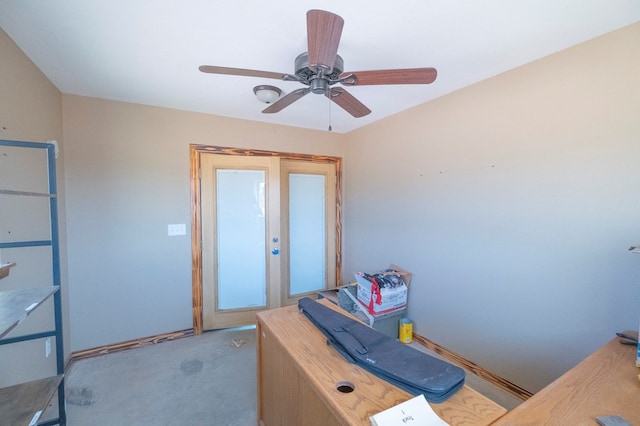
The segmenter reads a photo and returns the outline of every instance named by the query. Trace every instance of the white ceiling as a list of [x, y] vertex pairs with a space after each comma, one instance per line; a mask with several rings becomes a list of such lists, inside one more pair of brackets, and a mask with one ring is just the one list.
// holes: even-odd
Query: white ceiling
[[[394, 2], [375, 0], [270, 0], [245, 0], [225, 1], [199, 0], [0, 0], [0, 26], [63, 93], [152, 105], [315, 129], [347, 132], [432, 99], [640, 20], [640, 0], [401, 0]], [[395, 68], [436, 67], [438, 79], [431, 85], [364, 86], [346, 89], [374, 112], [362, 118], [353, 118], [325, 97], [310, 94], [276, 114], [261, 114], [265, 106], [254, 97], [252, 88], [260, 83], [279, 86], [285, 93], [303, 87], [300, 83], [249, 77], [203, 74], [197, 68], [203, 64], [292, 73], [294, 57], [306, 50], [306, 11], [310, 9], [324, 9], [340, 15], [345, 22], [338, 53], [343, 57], [346, 71]]]

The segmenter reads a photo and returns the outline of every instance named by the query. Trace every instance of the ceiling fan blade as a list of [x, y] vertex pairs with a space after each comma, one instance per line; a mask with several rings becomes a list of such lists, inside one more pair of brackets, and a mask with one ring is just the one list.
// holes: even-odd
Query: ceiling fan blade
[[308, 60], [308, 65], [311, 69], [324, 70], [326, 74], [330, 74], [333, 69], [344, 23], [344, 20], [339, 16], [329, 12], [320, 10], [308, 10], [307, 15]]
[[203, 65], [199, 67], [199, 71], [206, 73], [220, 74], [242, 76], [269, 78], [284, 80], [286, 75], [287, 74], [281, 73], [264, 71], [247, 69], [223, 67], [217, 66]]
[[279, 112], [285, 108], [309, 93], [311, 92], [310, 88], [302, 88], [293, 91], [278, 100], [262, 111], [262, 113], [275, 113]]
[[434, 68], [414, 68], [412, 69], [402, 69], [378, 70], [351, 72], [341, 73], [340, 78], [346, 78], [342, 83], [343, 85], [350, 86], [398, 84], [430, 84], [437, 78], [437, 70]]
[[324, 94], [327, 97], [354, 117], [359, 118], [371, 113], [371, 110], [368, 108], [353, 96], [345, 90], [341, 88], [332, 88]]

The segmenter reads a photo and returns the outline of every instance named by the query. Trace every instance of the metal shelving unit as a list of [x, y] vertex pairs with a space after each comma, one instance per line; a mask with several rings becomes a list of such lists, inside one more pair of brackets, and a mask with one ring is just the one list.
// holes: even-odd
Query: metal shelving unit
[[[51, 286], [7, 291], [0, 291], [0, 346], [55, 336], [56, 375], [29, 382], [11, 386], [0, 389], [0, 423], [14, 425], [35, 425], [57, 390], [58, 408], [58, 418], [39, 423], [39, 425], [66, 425], [66, 417], [64, 387], [64, 361], [60, 282], [60, 260], [56, 188], [55, 145], [51, 143], [41, 143], [0, 140], [0, 146], [6, 146], [30, 149], [46, 149], [48, 184], [48, 193], [29, 192], [0, 188], [0, 194], [9, 197], [44, 197], [49, 199], [49, 217], [50, 239], [24, 241], [0, 242], [0, 249], [39, 247], [49, 247], [51, 251], [53, 281]], [[51, 296], [53, 297], [54, 313], [54, 326], [51, 330], [6, 338], [4, 336], [25, 320], [30, 313]], [[8, 276], [12, 267], [21, 267], [15, 263], [0, 264], [0, 279]]]

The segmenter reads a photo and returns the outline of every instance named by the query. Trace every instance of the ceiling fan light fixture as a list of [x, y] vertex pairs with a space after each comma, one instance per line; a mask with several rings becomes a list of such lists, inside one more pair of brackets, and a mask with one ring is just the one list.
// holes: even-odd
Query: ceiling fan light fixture
[[282, 93], [281, 89], [274, 86], [268, 85], [260, 85], [253, 88], [253, 92], [260, 101], [267, 104], [270, 104], [274, 102], [280, 97]]

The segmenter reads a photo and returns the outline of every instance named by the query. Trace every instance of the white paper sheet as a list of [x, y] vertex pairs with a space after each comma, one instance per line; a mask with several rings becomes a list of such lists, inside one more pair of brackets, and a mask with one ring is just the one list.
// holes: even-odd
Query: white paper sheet
[[411, 399], [370, 417], [371, 425], [374, 426], [448, 426], [448, 424], [440, 418], [433, 410], [422, 394]]

